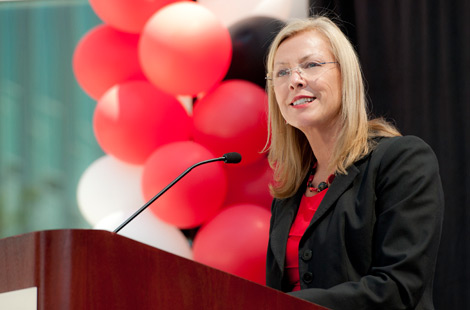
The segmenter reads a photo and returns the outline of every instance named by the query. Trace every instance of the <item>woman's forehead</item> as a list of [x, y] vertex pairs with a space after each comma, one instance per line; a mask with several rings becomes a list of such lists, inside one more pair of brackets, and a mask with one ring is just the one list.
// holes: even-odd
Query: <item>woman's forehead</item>
[[[314, 57], [324, 58], [332, 55], [329, 42], [323, 34], [315, 30], [310, 30], [301, 32], [290, 37], [280, 44], [275, 54], [274, 61], [274, 65], [283, 64], [289, 64], [293, 62], [300, 62], [309, 58]], [[324, 61], [328, 59], [320, 59]]]

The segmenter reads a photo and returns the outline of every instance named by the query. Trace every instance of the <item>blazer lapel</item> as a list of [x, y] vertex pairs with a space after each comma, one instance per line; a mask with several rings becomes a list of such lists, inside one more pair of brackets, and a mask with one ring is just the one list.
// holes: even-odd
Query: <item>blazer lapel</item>
[[[289, 232], [292, 224], [297, 213], [300, 201], [306, 189], [306, 186], [301, 186], [298, 192], [290, 198], [279, 201], [282, 205], [277, 207], [277, 213], [273, 229], [271, 233], [271, 249], [278, 265], [283, 273], [284, 269], [287, 241]], [[348, 175], [337, 175], [327, 192], [307, 229], [310, 229], [313, 224], [321, 219], [326, 212], [330, 209], [341, 195], [351, 184], [359, 172], [359, 170], [354, 164], [347, 169]], [[307, 177], [303, 183], [306, 184]]]
[[345, 192], [356, 177], [359, 172], [359, 170], [355, 165], [351, 165], [347, 170], [347, 175], [341, 174], [336, 176], [330, 187], [321, 202], [310, 223], [308, 229], [323, 216], [335, 203], [340, 196]]
[[302, 195], [302, 191], [299, 191], [298, 193], [290, 198], [281, 201], [279, 202], [283, 204], [277, 208], [278, 212], [277, 211], [276, 217], [271, 235], [271, 248], [277, 263], [281, 270], [283, 271], [285, 262], [286, 248], [288, 236], [291, 226], [298, 210], [298, 209]]

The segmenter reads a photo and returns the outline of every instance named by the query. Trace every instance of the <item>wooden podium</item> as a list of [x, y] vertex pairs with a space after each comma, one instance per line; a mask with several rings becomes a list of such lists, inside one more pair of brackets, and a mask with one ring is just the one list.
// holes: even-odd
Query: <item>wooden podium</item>
[[0, 240], [0, 293], [8, 292], [37, 286], [37, 309], [43, 310], [92, 309], [218, 309], [224, 310], [277, 309], [326, 309], [319, 306], [247, 280], [149, 246], [111, 232], [98, 230], [51, 230], [31, 233], [7, 238]]

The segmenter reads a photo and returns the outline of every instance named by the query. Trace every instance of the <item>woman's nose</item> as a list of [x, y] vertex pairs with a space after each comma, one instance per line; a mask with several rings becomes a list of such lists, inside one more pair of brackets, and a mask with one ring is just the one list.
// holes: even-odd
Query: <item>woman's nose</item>
[[293, 68], [290, 73], [291, 73], [289, 77], [290, 81], [290, 87], [292, 88], [301, 87], [305, 87], [306, 84], [303, 73], [301, 69], [297, 67], [298, 68]]

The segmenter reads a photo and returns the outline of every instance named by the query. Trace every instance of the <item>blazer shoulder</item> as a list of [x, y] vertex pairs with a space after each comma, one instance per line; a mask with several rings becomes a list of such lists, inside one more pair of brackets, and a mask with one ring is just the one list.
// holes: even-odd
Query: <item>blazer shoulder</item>
[[433, 150], [425, 141], [418, 137], [414, 136], [396, 136], [398, 137], [382, 138], [372, 152], [370, 160], [372, 165], [378, 168], [380, 171], [388, 173], [397, 173], [400, 171], [410, 169], [414, 171], [422, 173], [427, 172], [439, 173], [439, 165], [438, 160]]
[[375, 153], [375, 155], [383, 155], [386, 153], [393, 153], [398, 154], [409, 151], [412, 152], [423, 151], [428, 152], [434, 154], [432, 149], [425, 141], [420, 138], [416, 136], [410, 135], [405, 136], [385, 137], [380, 137], [377, 142], [377, 144], [372, 153]]
[[400, 144], [421, 145], [428, 145], [425, 141], [418, 137], [413, 135], [405, 135], [405, 136], [383, 137], [379, 137], [375, 138], [377, 142], [377, 147], [386, 148], [393, 144], [402, 145]]

